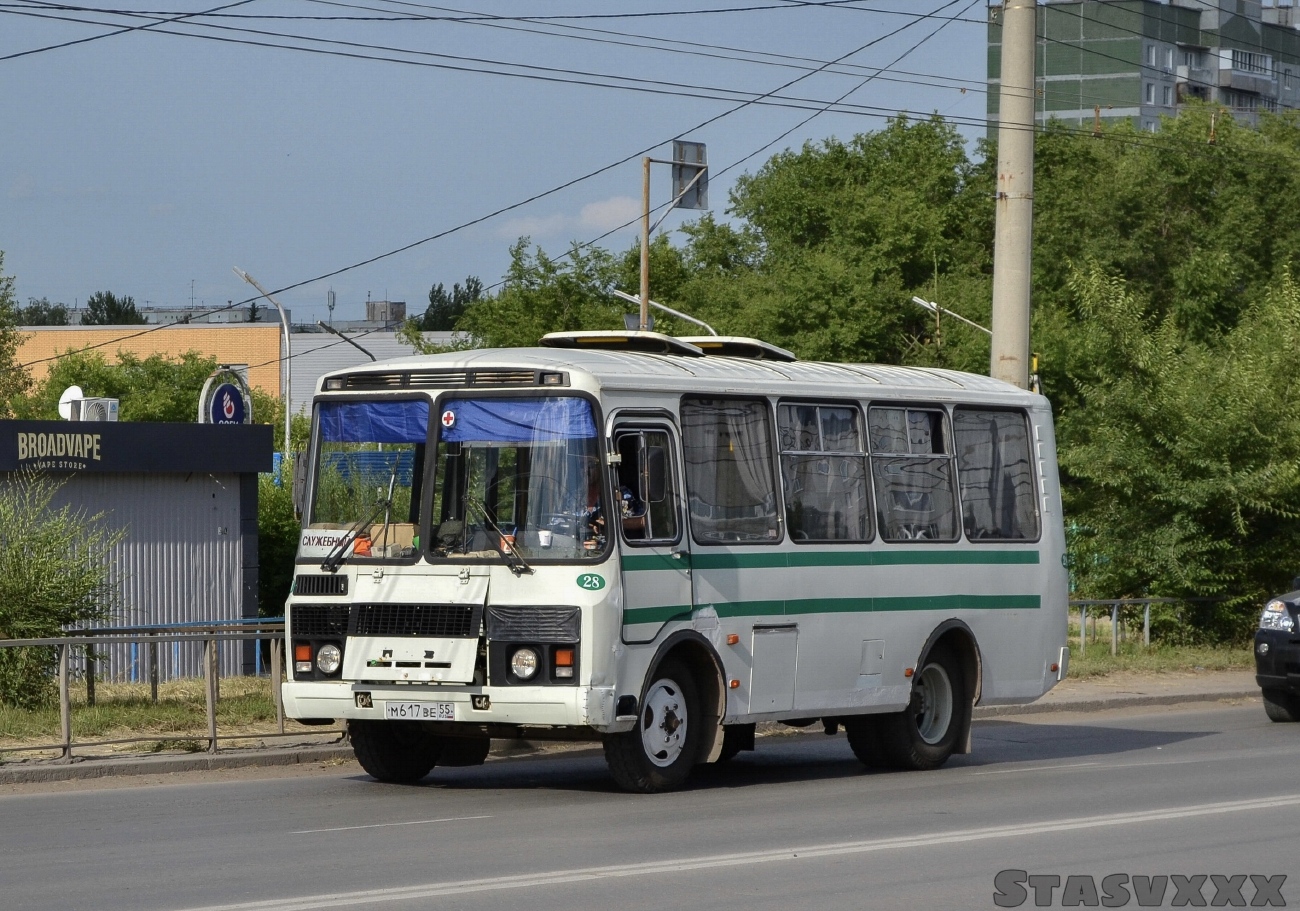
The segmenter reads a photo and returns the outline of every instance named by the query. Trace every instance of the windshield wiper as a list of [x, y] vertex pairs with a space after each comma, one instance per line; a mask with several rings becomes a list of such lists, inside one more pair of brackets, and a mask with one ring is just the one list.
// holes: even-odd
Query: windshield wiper
[[500, 553], [514, 575], [519, 576], [525, 573], [533, 574], [535, 571], [514, 548], [505, 546], [505, 534], [489, 515], [486, 508], [471, 498], [466, 503], [478, 511], [495, 536], [493, 540], [495, 549]]
[[[376, 508], [369, 516], [354, 524], [340, 539], [323, 560], [320, 568], [325, 572], [336, 573], [345, 558], [345, 553], [348, 545], [354, 540], [361, 529], [372, 525], [379, 515], [387, 510], [391, 510], [397, 470], [396, 465], [391, 475], [386, 499], [382, 499], [377, 503]], [[388, 524], [386, 518], [385, 531]]]

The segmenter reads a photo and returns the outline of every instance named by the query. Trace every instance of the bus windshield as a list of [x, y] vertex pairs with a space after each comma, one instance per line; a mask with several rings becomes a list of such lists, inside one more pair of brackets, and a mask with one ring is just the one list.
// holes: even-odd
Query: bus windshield
[[430, 557], [492, 556], [499, 554], [526, 559], [595, 559], [604, 553], [607, 540], [595, 421], [590, 403], [578, 397], [460, 398], [444, 399], [439, 419]]
[[314, 529], [357, 529], [352, 555], [359, 557], [410, 558], [419, 550], [421, 486], [429, 424], [429, 403], [423, 400], [349, 401], [322, 402], [319, 406], [316, 474], [307, 527]]

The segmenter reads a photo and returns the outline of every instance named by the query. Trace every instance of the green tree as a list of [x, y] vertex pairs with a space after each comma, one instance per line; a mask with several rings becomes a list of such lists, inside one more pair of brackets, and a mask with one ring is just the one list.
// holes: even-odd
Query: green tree
[[[119, 605], [110, 572], [110, 552], [124, 538], [122, 532], [109, 530], [104, 514], [91, 514], [68, 505], [58, 506], [56, 500], [61, 484], [42, 474], [19, 472], [0, 486], [0, 613], [0, 638], [40, 638], [58, 636], [65, 627], [110, 618]], [[48, 648], [0, 649], [0, 703], [21, 708], [35, 708], [49, 703], [55, 695], [55, 652]]]
[[1300, 375], [1293, 368], [1294, 352], [1300, 344], [1300, 288], [1286, 271], [1241, 313], [1235, 327], [1205, 341], [1188, 335], [1176, 312], [1153, 318], [1147, 305], [1126, 283], [1094, 264], [1073, 273], [1068, 282], [1083, 318], [1073, 338], [1089, 368], [1073, 379], [1082, 404], [1064, 408], [1059, 424], [1060, 464], [1070, 481], [1065, 490], [1066, 512], [1074, 528], [1074, 573], [1082, 596], [1224, 597], [1224, 601], [1201, 618], [1200, 633], [1215, 639], [1242, 638], [1254, 624], [1253, 608], [1271, 592], [1283, 588], [1300, 567]]
[[482, 298], [484, 293], [482, 281], [474, 276], [467, 276], [464, 286], [455, 282], [450, 294], [441, 283], [434, 285], [428, 295], [429, 305], [420, 320], [420, 331], [453, 331], [458, 320], [468, 306]]
[[143, 358], [128, 352], [118, 352], [118, 363], [109, 363], [99, 350], [69, 352], [55, 361], [47, 377], [28, 395], [17, 401], [15, 409], [18, 416], [28, 419], [55, 420], [59, 418], [57, 407], [60, 395], [70, 385], [79, 385], [87, 396], [116, 398], [120, 400], [119, 418], [123, 421], [192, 422], [196, 419], [199, 395], [205, 381], [217, 365], [216, 358], [204, 356], [192, 350], [174, 359], [160, 353]]
[[15, 277], [3, 274], [4, 254], [0, 250], [0, 418], [13, 416], [15, 405], [31, 388], [31, 378], [24, 365], [18, 363], [17, 351], [24, 337], [18, 330], [17, 305], [14, 291]]
[[511, 248], [511, 263], [500, 291], [494, 296], [483, 298], [468, 307], [456, 324], [456, 328], [469, 334], [477, 345], [485, 347], [508, 347], [533, 346], [547, 332], [599, 328], [622, 329], [622, 314], [627, 306], [609, 291], [619, 284], [617, 263], [613, 255], [602, 249], [584, 249], [575, 244], [568, 257], [552, 258], [523, 238]]
[[65, 326], [69, 324], [69, 315], [67, 305], [60, 303], [52, 303], [45, 297], [39, 299], [29, 298], [27, 305], [18, 309], [16, 317], [18, 324], [24, 326]]
[[93, 293], [87, 300], [87, 311], [81, 317], [81, 325], [133, 325], [146, 324], [147, 320], [138, 310], [131, 296], [118, 297], [111, 292], [102, 291]]

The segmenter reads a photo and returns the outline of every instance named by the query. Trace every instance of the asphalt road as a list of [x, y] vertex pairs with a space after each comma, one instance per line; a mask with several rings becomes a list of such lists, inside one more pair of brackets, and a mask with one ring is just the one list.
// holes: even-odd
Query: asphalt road
[[[232, 911], [333, 908], [577, 911], [581, 909], [995, 909], [996, 875], [1005, 870], [1001, 900], [1033, 909], [1037, 882], [1050, 907], [1088, 907], [1108, 875], [1159, 877], [1276, 877], [1289, 873], [1300, 838], [1300, 792], [1294, 784], [1300, 725], [1271, 725], [1257, 704], [1044, 716], [976, 722], [974, 752], [933, 773], [867, 773], [855, 762], [842, 735], [767, 738], [728, 767], [702, 769], [686, 792], [646, 797], [616, 791], [598, 754], [590, 752], [497, 761], [476, 769], [439, 769], [419, 787], [380, 786], [351, 765], [229, 777], [179, 775], [176, 783], [137, 782], [134, 787], [14, 787], [0, 794], [0, 909], [228, 909]], [[1256, 899], [1300, 907], [1300, 877], [1290, 882], [1222, 879], [1199, 883], [1200, 902]], [[1180, 886], [1185, 907], [1197, 880], [1166, 882], [1162, 906], [1174, 908]], [[1113, 907], [1139, 907], [1130, 879], [1116, 892]]]

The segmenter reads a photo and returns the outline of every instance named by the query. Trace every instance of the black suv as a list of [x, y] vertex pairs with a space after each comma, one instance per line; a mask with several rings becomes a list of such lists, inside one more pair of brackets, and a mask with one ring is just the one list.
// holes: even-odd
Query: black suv
[[1300, 722], [1300, 576], [1292, 582], [1294, 590], [1271, 599], [1265, 606], [1254, 640], [1254, 650], [1256, 665], [1256, 681], [1261, 688], [1266, 713], [1271, 720], [1277, 722]]

